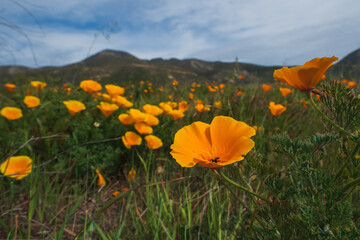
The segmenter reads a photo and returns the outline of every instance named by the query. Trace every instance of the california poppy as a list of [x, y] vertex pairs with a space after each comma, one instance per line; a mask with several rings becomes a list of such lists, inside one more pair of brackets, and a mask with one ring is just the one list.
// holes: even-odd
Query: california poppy
[[276, 103], [272, 101], [270, 102], [268, 107], [271, 112], [271, 113], [273, 116], [277, 116], [283, 113], [286, 109], [287, 108], [280, 104], [274, 104]]
[[276, 80], [282, 81], [286, 83], [290, 86], [301, 91], [306, 91], [314, 89], [316, 85], [323, 77], [323, 75], [326, 71], [334, 62], [338, 60], [338, 58], [333, 56], [329, 58], [327, 57], [319, 58], [315, 58], [307, 62], [303, 66], [291, 67], [292, 68], [284, 67], [274, 71], [273, 77]]
[[172, 117], [174, 121], [175, 119], [175, 121], [184, 117], [185, 116], [183, 111], [179, 110], [174, 110], [170, 112], [170, 113]]
[[0, 169], [1, 173], [9, 177], [15, 178], [19, 180], [27, 176], [32, 170], [32, 160], [30, 157], [26, 156], [13, 156], [8, 159], [0, 165]]
[[69, 113], [72, 115], [74, 115], [79, 112], [86, 109], [85, 105], [81, 102], [76, 100], [70, 100], [68, 101], [63, 101], [63, 103], [66, 107], [67, 108]]
[[143, 134], [151, 134], [153, 131], [152, 127], [142, 122], [137, 122], [139, 123], [135, 123], [134, 126], [138, 133]]
[[125, 109], [125, 108], [129, 108], [133, 106], [133, 103], [128, 100], [124, 97], [120, 96], [116, 96], [116, 98], [113, 98], [113, 102], [119, 106]]
[[137, 134], [135, 132], [129, 131], [128, 132], [127, 131], [123, 137], [122, 135], [122, 140], [125, 147], [129, 149], [133, 146], [136, 145], [140, 145], [142, 141], [141, 137]]
[[286, 97], [293, 92], [291, 89], [287, 88], [279, 88], [280, 91], [283, 97]]
[[132, 168], [131, 168], [127, 175], [127, 179], [130, 180], [128, 181], [135, 180], [136, 176], [136, 170]]
[[214, 107], [217, 108], [221, 108], [222, 106], [222, 102], [220, 101], [216, 101], [218, 102], [214, 102]]
[[102, 187], [100, 186], [106, 185], [106, 182], [104, 178], [101, 173], [100, 173], [98, 169], [96, 169], [96, 172], [98, 176], [97, 185], [97, 186]]
[[23, 100], [26, 105], [28, 108], [32, 108], [40, 105], [40, 99], [38, 97], [32, 96], [25, 96], [24, 100]]
[[157, 116], [163, 113], [163, 110], [155, 105], [145, 104], [143, 107], [143, 111], [146, 113], [151, 114], [155, 116]]
[[123, 95], [125, 93], [125, 89], [122, 87], [115, 85], [111, 84], [107, 84], [106, 86], [105, 84], [105, 88], [109, 95], [114, 98], [115, 97], [119, 95]]
[[21, 109], [14, 107], [4, 107], [0, 112], [0, 114], [9, 120], [15, 120], [22, 117], [23, 116], [22, 113]]
[[134, 122], [134, 118], [130, 115], [125, 113], [121, 114], [118, 117], [119, 121], [123, 124], [125, 125], [129, 125], [133, 123]]
[[158, 125], [159, 123], [159, 119], [153, 115], [151, 114], [145, 113], [146, 117], [144, 121], [147, 125], [152, 126]]
[[4, 85], [7, 91], [9, 92], [13, 92], [16, 87], [16, 85], [14, 84], [7, 83]]
[[204, 104], [200, 103], [198, 103], [195, 107], [195, 108], [198, 112], [202, 113], [206, 111], [210, 111], [210, 108], [209, 107], [205, 107]]
[[129, 110], [128, 113], [130, 115], [133, 117], [135, 122], [144, 122], [146, 119], [147, 115], [139, 110], [137, 109], [133, 109], [133, 108]]
[[83, 80], [82, 82], [81, 80], [80, 86], [83, 90], [91, 94], [99, 91], [103, 88], [102, 87], [97, 81], [91, 80]]
[[47, 84], [47, 83], [39, 81], [31, 81], [30, 84], [35, 88], [39, 90], [42, 90]]
[[100, 102], [100, 103], [97, 107], [102, 113], [105, 117], [107, 117], [111, 115], [112, 113], [118, 109], [118, 106], [115, 104], [113, 104], [105, 102]]
[[178, 105], [179, 110], [183, 112], [187, 111], [188, 109], [188, 103], [185, 101], [181, 101]]
[[178, 85], [178, 81], [174, 80], [173, 79], [172, 85], [174, 86]]
[[262, 88], [264, 92], [269, 92], [272, 87], [272, 85], [266, 84], [262, 84]]
[[161, 139], [153, 135], [148, 135], [144, 137], [145, 140], [147, 144], [148, 149], [157, 149], [163, 146], [163, 143]]
[[170, 148], [172, 149], [171, 154], [176, 161], [183, 167], [192, 167], [197, 164], [213, 169], [218, 169], [226, 165], [243, 160], [245, 155], [253, 148], [255, 144], [250, 138], [255, 135], [255, 129], [243, 122], [237, 121], [230, 117], [218, 116], [213, 119], [210, 125], [202, 122], [195, 122], [180, 129], [175, 135], [174, 142]]
[[162, 102], [160, 103], [159, 104], [160, 108], [163, 110], [164, 115], [169, 115], [173, 109], [170, 104]]

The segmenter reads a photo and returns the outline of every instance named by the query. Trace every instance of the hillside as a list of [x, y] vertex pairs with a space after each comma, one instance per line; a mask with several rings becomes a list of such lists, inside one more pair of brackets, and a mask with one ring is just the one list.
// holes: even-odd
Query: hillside
[[[76, 84], [85, 79], [92, 79], [100, 81], [104, 83], [119, 83], [127, 81], [133, 81], [148, 80], [154, 83], [165, 84], [169, 84], [174, 79], [184, 82], [200, 81], [198, 82], [209, 81], [224, 82], [228, 80], [236, 81], [240, 84], [266, 82], [271, 82], [273, 71], [279, 67], [268, 67], [251, 64], [231, 62], [211, 62], [195, 59], [187, 59], [181, 60], [173, 58], [168, 60], [160, 58], [145, 60], [140, 59], [126, 52], [110, 50], [104, 50], [79, 62], [60, 67], [29, 68], [22, 66], [0, 66], [0, 81], [6, 81], [17, 76], [22, 75], [38, 78], [40, 76], [50, 76], [59, 80], [59, 82], [70, 82]], [[360, 49], [351, 53], [336, 64], [328, 73], [334, 76], [347, 77], [360, 76]], [[241, 75], [245, 76], [244, 80], [239, 80], [236, 76]]]

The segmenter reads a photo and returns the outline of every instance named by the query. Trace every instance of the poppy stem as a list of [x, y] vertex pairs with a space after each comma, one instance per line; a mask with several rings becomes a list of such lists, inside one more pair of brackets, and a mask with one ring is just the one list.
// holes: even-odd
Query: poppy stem
[[354, 135], [343, 128], [337, 124], [323, 113], [316, 104], [311, 96], [311, 91], [309, 91], [307, 95], [309, 101], [313, 107], [324, 120], [326, 121], [341, 132], [342, 133], [352, 138], [358, 139], [356, 138], [358, 137]]
[[271, 202], [267, 199], [252, 191], [251, 190], [244, 187], [230, 179], [221, 172], [220, 171], [215, 169], [214, 171], [224, 180], [232, 185], [233, 185], [242, 190], [262, 200], [270, 204]]

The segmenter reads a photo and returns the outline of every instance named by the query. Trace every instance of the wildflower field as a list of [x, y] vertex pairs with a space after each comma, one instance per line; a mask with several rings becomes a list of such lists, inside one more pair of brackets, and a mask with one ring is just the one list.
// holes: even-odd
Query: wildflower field
[[323, 57], [308, 61], [303, 66], [277, 69], [267, 84], [240, 84], [247, 77], [234, 71], [234, 75], [218, 82], [203, 82], [183, 83], [177, 80], [157, 86], [146, 80], [105, 84], [100, 81], [84, 80], [78, 85], [64, 82], [60, 85], [50, 79], [16, 78], [3, 83], [0, 90], [0, 239], [360, 239], [360, 150], [360, 100], [356, 79], [338, 79], [326, 76], [326, 70], [336, 61], [336, 57]]

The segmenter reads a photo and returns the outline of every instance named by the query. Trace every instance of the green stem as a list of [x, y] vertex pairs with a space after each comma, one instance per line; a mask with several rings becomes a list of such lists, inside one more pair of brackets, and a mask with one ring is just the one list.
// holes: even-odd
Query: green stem
[[244, 187], [233, 181], [226, 176], [221, 172], [218, 170], [214, 170], [218, 175], [222, 177], [225, 181], [229, 183], [246, 192], [270, 204], [271, 202], [267, 199], [248, 189]]
[[355, 155], [356, 154], [360, 147], [360, 142], [357, 142], [357, 143], [353, 150], [352, 151], [347, 157], [345, 161], [341, 167], [340, 168], [333, 181], [334, 182], [339, 178], [343, 170], [347, 165], [350, 161]]
[[358, 178], [350, 182], [344, 186], [344, 190], [347, 191], [349, 188], [354, 187], [355, 187], [355, 186], [360, 184], [360, 178]]
[[348, 136], [356, 139], [357, 137], [343, 128], [337, 124], [323, 113], [316, 104], [311, 96], [311, 91], [309, 91], [307, 95], [309, 101], [313, 107], [318, 113], [321, 117], [334, 127], [344, 134]]

